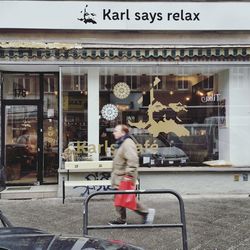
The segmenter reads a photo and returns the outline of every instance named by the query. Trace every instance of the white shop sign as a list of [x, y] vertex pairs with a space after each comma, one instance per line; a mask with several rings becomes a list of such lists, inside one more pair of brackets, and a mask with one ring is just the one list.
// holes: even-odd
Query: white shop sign
[[250, 2], [152, 2], [118, 2], [74, 1], [0, 1], [0, 28], [13, 29], [28, 29], [83, 30], [250, 30]]

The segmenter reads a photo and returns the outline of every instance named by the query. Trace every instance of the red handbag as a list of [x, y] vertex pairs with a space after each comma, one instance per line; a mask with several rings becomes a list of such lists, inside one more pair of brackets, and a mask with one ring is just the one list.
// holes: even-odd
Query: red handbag
[[[136, 194], [116, 194], [115, 197], [114, 201], [114, 205], [117, 206], [128, 208], [132, 210], [136, 210], [137, 205], [136, 204]], [[133, 182], [134, 181], [128, 180], [122, 180], [120, 183], [118, 190], [135, 190], [135, 186]]]

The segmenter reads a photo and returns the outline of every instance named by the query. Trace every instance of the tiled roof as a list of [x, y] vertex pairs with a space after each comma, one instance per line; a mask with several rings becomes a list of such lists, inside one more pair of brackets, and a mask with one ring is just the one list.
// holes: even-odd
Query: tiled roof
[[48, 45], [44, 44], [38, 44], [32, 45], [32, 43], [28, 46], [24, 46], [21, 44], [7, 44], [0, 43], [0, 61], [63, 61], [67, 60], [74, 61], [101, 61], [108, 60], [124, 62], [129, 61], [186, 61], [250, 61], [250, 47], [236, 47], [234, 46], [230, 47], [226, 46], [210, 47], [176, 47], [178, 48], [170, 47], [138, 48], [113, 48], [109, 47], [105, 48], [85, 47], [75, 44], [57, 44], [53, 43]]

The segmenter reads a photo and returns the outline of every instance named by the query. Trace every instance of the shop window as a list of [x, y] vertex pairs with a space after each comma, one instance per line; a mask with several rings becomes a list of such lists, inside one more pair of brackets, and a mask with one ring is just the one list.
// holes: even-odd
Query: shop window
[[55, 80], [54, 76], [46, 76], [44, 80], [44, 92], [47, 93], [51, 93], [55, 92]]
[[[94, 86], [94, 89], [99, 90], [99, 145], [96, 145], [100, 160], [112, 159], [113, 155], [115, 142], [112, 133], [113, 128], [118, 124], [123, 123], [128, 124], [131, 128], [131, 135], [137, 146], [140, 157], [140, 165], [145, 167], [156, 166], [164, 167], [171, 166], [207, 166], [214, 163], [219, 165], [224, 164], [239, 166], [243, 164], [250, 164], [250, 159], [242, 156], [239, 152], [244, 151], [241, 146], [243, 141], [250, 148], [248, 135], [249, 127], [248, 111], [250, 104], [248, 96], [249, 90], [249, 68], [235, 69], [234, 67], [205, 65], [199, 66], [153, 66], [106, 66], [98, 67], [99, 79], [99, 86]], [[88, 143], [87, 132], [88, 115], [87, 110], [87, 89], [83, 89], [74, 83], [79, 77], [77, 74], [63, 74], [63, 137], [64, 149], [68, 144], [68, 142], [78, 140]], [[241, 88], [235, 88], [235, 84], [241, 80]], [[232, 153], [232, 147], [241, 150]], [[81, 70], [87, 72], [87, 67]], [[80, 79], [85, 77], [81, 74]], [[237, 72], [241, 73], [240, 77]]]
[[188, 85], [188, 80], [178, 80], [177, 82], [177, 86], [178, 90], [188, 90], [189, 84]]
[[40, 87], [39, 80], [40, 82], [39, 76], [38, 74], [34, 74], [29, 73], [25, 74], [4, 74], [3, 85], [3, 95], [4, 99], [14, 99], [18, 100], [35, 99], [39, 99], [40, 97]]
[[65, 75], [63, 84], [64, 82], [63, 88], [64, 86], [64, 91], [87, 91], [87, 75], [85, 74], [83, 75]]
[[[67, 72], [66, 69], [62, 76], [62, 99], [63, 107], [62, 105], [63, 120], [63, 151], [71, 144], [77, 144], [77, 141], [87, 141], [87, 130], [88, 114], [87, 110], [88, 108], [87, 99], [88, 95], [87, 84], [87, 74], [85, 73], [80, 74], [75, 72]], [[79, 154], [77, 154], [77, 160], [84, 159], [86, 155], [79, 151]], [[102, 87], [105, 89], [105, 86]]]
[[138, 76], [132, 76], [120, 75], [114, 74], [116, 75], [101, 75], [100, 78], [100, 90], [110, 90], [118, 83], [125, 82], [129, 87], [132, 91], [135, 90], [137, 90], [140, 84], [140, 77]]
[[212, 90], [213, 88], [213, 76], [211, 77], [206, 77], [208, 78], [204, 79], [203, 84], [203, 88], [206, 90]]
[[[140, 155], [140, 165], [145, 166], [188, 166], [193, 165], [202, 166], [204, 161], [213, 160], [218, 159], [218, 122], [209, 118], [218, 116], [218, 84], [211, 84], [213, 80], [209, 81], [207, 86], [204, 80], [206, 77], [200, 73], [188, 73], [181, 71], [182, 75], [177, 75], [175, 70], [157, 76], [145, 74], [146, 69], [141, 69], [141, 74], [133, 75], [129, 75], [129, 73], [113, 75], [100, 75], [100, 133], [99, 138], [100, 146], [100, 160], [112, 159], [114, 139], [112, 134], [112, 130], [115, 125], [121, 123], [128, 124], [131, 128], [131, 134], [138, 147], [138, 152]], [[136, 89], [132, 89], [131, 81], [137, 82]], [[170, 151], [175, 152], [175, 156], [171, 157]], [[158, 147], [158, 151], [155, 151], [155, 147]]]

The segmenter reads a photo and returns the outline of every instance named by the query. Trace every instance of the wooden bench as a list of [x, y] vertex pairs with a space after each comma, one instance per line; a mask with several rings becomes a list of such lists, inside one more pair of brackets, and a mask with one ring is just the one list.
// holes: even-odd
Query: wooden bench
[[[65, 170], [67, 171], [67, 175], [66, 180], [63, 176], [62, 183], [62, 193], [63, 203], [64, 205], [66, 187], [85, 187], [87, 188], [87, 192], [89, 195], [89, 191], [91, 187], [100, 186], [111, 186], [111, 181], [110, 179], [90, 180], [72, 180], [70, 177], [70, 173], [79, 173], [102, 172], [111, 172], [112, 168], [112, 165], [113, 161], [77, 161], [73, 162], [65, 162]], [[139, 180], [137, 180], [136, 185], [139, 190], [140, 185]]]

